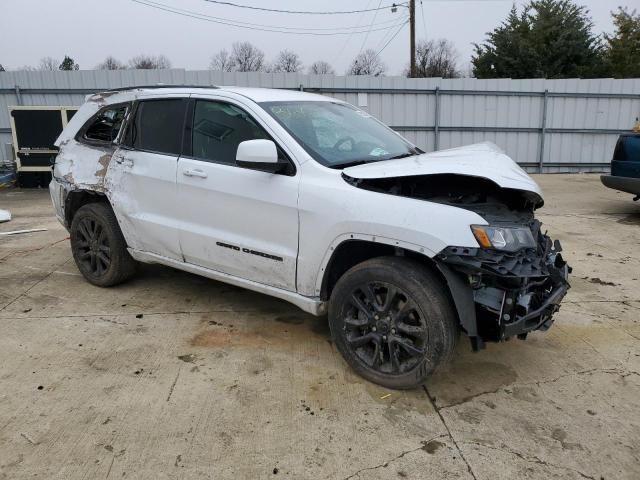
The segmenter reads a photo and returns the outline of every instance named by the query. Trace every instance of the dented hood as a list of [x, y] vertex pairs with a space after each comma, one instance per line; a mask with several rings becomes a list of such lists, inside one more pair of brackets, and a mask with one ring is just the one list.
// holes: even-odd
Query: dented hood
[[345, 168], [342, 173], [352, 178], [359, 179], [373, 179], [429, 175], [442, 174], [454, 174], [485, 178], [492, 181], [501, 187], [532, 192], [538, 194], [542, 199], [542, 193], [536, 182], [520, 167], [496, 145], [490, 142], [486, 142], [399, 159], [376, 162]]

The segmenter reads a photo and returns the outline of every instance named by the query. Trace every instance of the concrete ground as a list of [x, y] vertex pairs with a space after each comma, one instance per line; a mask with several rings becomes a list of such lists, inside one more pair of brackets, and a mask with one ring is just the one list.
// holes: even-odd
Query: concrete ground
[[354, 376], [331, 343], [325, 323], [282, 301], [160, 266], [145, 266], [133, 281], [112, 289], [99, 289], [82, 280], [71, 258], [67, 233], [55, 220], [46, 191], [1, 191], [0, 208], [10, 208], [15, 219], [0, 226], [0, 231], [45, 227], [48, 231], [0, 238], [0, 479], [203, 478], [380, 479], [384, 478], [543, 479], [639, 479], [640, 471], [640, 208], [629, 196], [603, 188], [597, 175], [553, 175], [537, 177], [546, 193], [546, 205], [539, 215], [553, 236], [561, 240], [574, 271], [571, 290], [551, 331], [531, 335], [528, 340], [489, 345], [485, 351], [474, 354], [463, 340], [452, 364], [438, 372], [424, 389], [408, 392], [388, 391]]

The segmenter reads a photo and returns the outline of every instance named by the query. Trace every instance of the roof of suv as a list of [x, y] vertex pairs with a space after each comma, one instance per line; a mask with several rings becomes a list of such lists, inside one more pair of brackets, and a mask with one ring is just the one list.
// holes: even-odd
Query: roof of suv
[[258, 103], [272, 101], [328, 101], [327, 97], [321, 95], [295, 90], [227, 86], [203, 86], [181, 85], [156, 85], [152, 86], [135, 86], [112, 89], [107, 92], [126, 92], [136, 90], [148, 94], [152, 94], [159, 91], [166, 93], [174, 93], [197, 94], [209, 93], [214, 94], [222, 92], [232, 92], [246, 97]]

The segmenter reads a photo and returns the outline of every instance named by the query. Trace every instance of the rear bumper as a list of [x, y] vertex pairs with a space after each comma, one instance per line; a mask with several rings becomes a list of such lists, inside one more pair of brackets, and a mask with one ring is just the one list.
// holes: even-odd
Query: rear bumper
[[636, 195], [640, 195], [640, 178], [628, 177], [615, 176], [607, 175], [601, 175], [601, 182], [607, 187], [612, 189], [617, 190]]

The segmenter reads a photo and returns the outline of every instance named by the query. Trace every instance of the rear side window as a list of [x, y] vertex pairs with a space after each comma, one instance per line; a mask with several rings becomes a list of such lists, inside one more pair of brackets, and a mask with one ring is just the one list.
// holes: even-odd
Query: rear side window
[[235, 165], [238, 145], [245, 140], [260, 139], [270, 139], [269, 135], [243, 110], [230, 104], [212, 101], [196, 101], [193, 119], [192, 140], [192, 151], [195, 158], [224, 164]]
[[140, 102], [137, 108], [135, 118], [131, 125], [128, 144], [135, 149], [174, 155], [179, 155], [181, 151], [182, 136], [186, 103], [185, 99], [165, 99], [161, 100], [151, 100]]
[[95, 143], [112, 143], [117, 137], [128, 109], [128, 103], [111, 107], [103, 110], [97, 114], [85, 130], [83, 136], [83, 140]]

